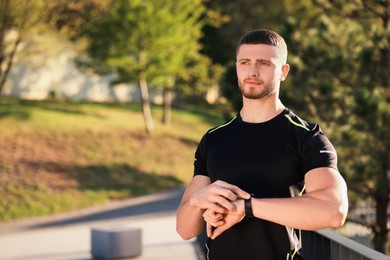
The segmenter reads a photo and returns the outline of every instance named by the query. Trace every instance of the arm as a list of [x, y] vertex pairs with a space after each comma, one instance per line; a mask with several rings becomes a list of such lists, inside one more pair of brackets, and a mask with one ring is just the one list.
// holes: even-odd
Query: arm
[[236, 201], [238, 197], [244, 197], [249, 198], [249, 194], [243, 191], [236, 186], [227, 183], [222, 181], [217, 181], [211, 184], [210, 177], [198, 175], [192, 179], [185, 192], [177, 211], [176, 222], [176, 229], [182, 238], [187, 240], [200, 234], [204, 229], [204, 221], [202, 215], [206, 209], [211, 209], [215, 212], [222, 213], [226, 213], [229, 211], [235, 211], [235, 207], [231, 201]]
[[190, 204], [190, 199], [193, 193], [198, 190], [210, 184], [210, 179], [205, 176], [195, 176], [191, 181], [185, 191], [180, 204], [177, 211], [176, 220], [176, 229], [179, 234], [183, 239], [187, 240], [200, 234], [204, 228], [204, 223], [202, 217], [203, 209]]
[[348, 210], [348, 201], [346, 184], [339, 172], [332, 168], [328, 168], [324, 167], [311, 170], [305, 176], [306, 193], [299, 197], [275, 199], [253, 199], [252, 203], [254, 215], [256, 217], [294, 228], [306, 230], [316, 230], [329, 227], [338, 227], [342, 226], [346, 218]]
[[[305, 176], [306, 193], [300, 197], [286, 198], [262, 199], [252, 199], [252, 208], [255, 217], [259, 218], [294, 228], [306, 230], [316, 230], [329, 227], [338, 227], [342, 225], [346, 219], [348, 208], [347, 188], [344, 180], [338, 172], [332, 168], [328, 168], [324, 167], [311, 170]], [[240, 221], [245, 213], [243, 202], [237, 201], [236, 204], [237, 210], [232, 214], [236, 217], [224, 218], [224, 222], [219, 222], [219, 225], [212, 234], [213, 239], [232, 226]], [[237, 212], [241, 212], [241, 217], [237, 216]]]

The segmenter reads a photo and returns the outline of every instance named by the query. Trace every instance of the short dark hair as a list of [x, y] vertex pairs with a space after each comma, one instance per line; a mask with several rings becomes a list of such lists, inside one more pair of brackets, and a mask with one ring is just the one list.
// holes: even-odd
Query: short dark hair
[[278, 47], [280, 56], [285, 63], [287, 59], [287, 46], [283, 38], [277, 33], [268, 29], [256, 29], [244, 35], [240, 40], [237, 46], [236, 51], [236, 56], [237, 56], [239, 49], [242, 44], [263, 44]]

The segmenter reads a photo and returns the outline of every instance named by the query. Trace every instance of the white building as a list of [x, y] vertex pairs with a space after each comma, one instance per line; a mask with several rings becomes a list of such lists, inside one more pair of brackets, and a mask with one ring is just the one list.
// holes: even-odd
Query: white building
[[[22, 62], [16, 62], [12, 68], [5, 86], [2, 95], [28, 99], [45, 99], [51, 96], [62, 99], [94, 101], [99, 102], [115, 101], [120, 102], [140, 101], [140, 95], [137, 85], [125, 84], [111, 86], [110, 82], [116, 79], [111, 75], [102, 76], [94, 74], [89, 74], [81, 72], [77, 67], [74, 61], [75, 54], [69, 51], [65, 51], [55, 56], [38, 65], [32, 63]], [[151, 99], [153, 103], [162, 103], [162, 96], [158, 93], [156, 94], [151, 94]]]

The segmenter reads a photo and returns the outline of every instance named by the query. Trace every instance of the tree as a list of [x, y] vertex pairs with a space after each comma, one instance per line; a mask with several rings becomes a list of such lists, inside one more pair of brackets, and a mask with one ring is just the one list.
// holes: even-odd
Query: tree
[[205, 46], [203, 52], [213, 60], [213, 63], [217, 63], [225, 66], [231, 61], [235, 59], [235, 48], [240, 38], [249, 31], [260, 28], [267, 28], [274, 29], [281, 19], [284, 7], [283, 0], [268, 1], [264, 0], [248, 0], [244, 1], [224, 0], [210, 0], [206, 2], [209, 23], [204, 28], [204, 37], [202, 37], [202, 42]]
[[[345, 175], [350, 191], [351, 206], [355, 208], [361, 201], [374, 204], [375, 220], [368, 215], [348, 220], [357, 222], [370, 228], [374, 236], [373, 243], [376, 250], [386, 253], [389, 233], [387, 226], [389, 220], [390, 182], [390, 129], [389, 52], [390, 33], [389, 28], [389, 1], [378, 1], [358, 0], [347, 3], [340, 1], [315, 0], [311, 2], [307, 1], [295, 6], [283, 25], [283, 32], [290, 48], [291, 74], [282, 91], [285, 100], [313, 120], [319, 120], [336, 145], [339, 155], [341, 172]], [[294, 17], [301, 13], [299, 20]]]
[[[37, 16], [37, 9], [39, 6], [28, 1], [1, 0], [0, 5], [0, 96], [13, 64], [19, 46], [29, 29], [35, 25], [39, 19]], [[14, 33], [14, 37], [12, 37], [11, 33], [12, 29]]]
[[206, 68], [205, 64], [201, 63], [202, 59], [206, 59], [206, 57], [202, 58], [200, 53], [201, 47], [199, 40], [201, 36], [201, 30], [204, 23], [203, 19], [205, 9], [201, 1], [197, 0], [188, 0], [179, 2], [169, 1], [162, 1], [158, 3], [153, 2], [159, 12], [156, 12], [155, 22], [159, 24], [160, 38], [153, 46], [154, 54], [158, 67], [152, 76], [152, 80], [155, 86], [163, 86], [164, 108], [163, 123], [168, 125], [171, 121], [172, 91], [178, 89], [176, 85], [180, 75], [187, 73], [189, 69], [193, 66]]
[[242, 95], [238, 87], [238, 80], [236, 70], [236, 63], [232, 61], [225, 67], [225, 71], [222, 76], [220, 83], [221, 91], [222, 95], [228, 99], [232, 106], [234, 113], [239, 113], [242, 107]]
[[82, 35], [90, 40], [89, 51], [90, 62], [95, 69], [104, 68], [116, 73], [120, 82], [131, 82], [138, 81], [143, 108], [146, 130], [149, 134], [154, 129], [150, 107], [148, 83], [156, 87], [163, 86], [166, 100], [166, 108], [170, 108], [170, 91], [174, 88], [178, 78], [183, 72], [188, 64], [198, 59], [200, 47], [197, 40], [201, 37], [202, 17], [204, 10], [201, 0], [188, 0], [177, 2], [165, 0], [160, 1], [144, 0], [137, 0], [133, 1], [111, 1], [111, 13], [103, 13], [94, 18], [93, 22], [83, 29]]
[[[72, 45], [77, 50], [80, 46], [75, 40], [75, 29], [82, 23], [88, 20], [93, 11], [105, 5], [106, 0], [88, 0], [84, 1], [70, 0], [49, 1], [45, 0], [0, 0], [0, 97], [7, 78], [16, 58], [25, 59], [32, 56], [34, 57], [41, 56], [41, 60], [45, 60], [45, 56], [50, 57], [51, 54], [62, 50], [54, 46], [58, 46], [57, 38], [61, 38], [63, 43], [73, 41], [68, 46]], [[51, 37], [44, 37], [49, 35]]]

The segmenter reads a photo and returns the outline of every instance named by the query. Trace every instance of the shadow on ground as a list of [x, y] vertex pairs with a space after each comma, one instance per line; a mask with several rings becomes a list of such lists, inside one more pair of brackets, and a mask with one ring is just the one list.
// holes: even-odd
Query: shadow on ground
[[24, 219], [10, 222], [0, 223], [0, 234], [11, 233], [26, 230], [64, 226], [90, 223], [102, 221], [113, 221], [121, 219], [140, 216], [145, 217], [159, 215], [163, 215], [175, 213], [179, 204], [184, 191], [183, 187], [180, 187], [149, 195], [132, 198], [118, 201], [114, 201], [106, 204], [58, 214], [48, 216]]
[[183, 189], [176, 189], [165, 192], [159, 193], [145, 197], [141, 200], [135, 199], [124, 201], [122, 206], [114, 206], [114, 208], [108, 208], [103, 206], [98, 211], [65, 218], [66, 219], [56, 220], [34, 226], [34, 228], [39, 228], [75, 224], [81, 224], [86, 222], [90, 222], [106, 220], [110, 220], [150, 214], [164, 214], [175, 212], [180, 202], [183, 193]]
[[[175, 177], [168, 175], [150, 173], [142, 171], [137, 168], [127, 164], [121, 164], [115, 163], [108, 165], [104, 164], [88, 165], [70, 165], [61, 163], [44, 161], [21, 160], [19, 167], [23, 166], [27, 169], [35, 169], [35, 171], [45, 172], [53, 177], [58, 176], [54, 179], [62, 179], [73, 180], [77, 182], [79, 190], [94, 191], [106, 190], [115, 191], [119, 191], [130, 194], [128, 196], [136, 196], [148, 194], [171, 188], [182, 186], [182, 181]], [[62, 188], [57, 185], [60, 190]], [[68, 188], [66, 185], [64, 188]]]

